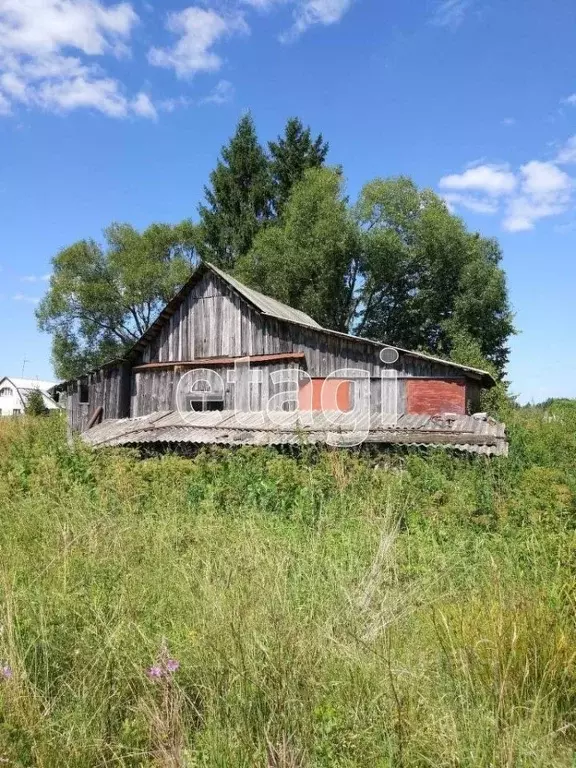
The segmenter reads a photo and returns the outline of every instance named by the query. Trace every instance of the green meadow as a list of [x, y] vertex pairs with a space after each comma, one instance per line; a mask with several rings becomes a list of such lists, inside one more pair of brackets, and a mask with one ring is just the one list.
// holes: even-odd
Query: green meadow
[[188, 459], [171, 456], [143, 459], [128, 450], [95, 450], [66, 442], [64, 421], [58, 417], [7, 419], [0, 421], [0, 764], [11, 766], [178, 766], [290, 768], [574, 767], [576, 742], [576, 402], [558, 401], [544, 406], [511, 410], [507, 416], [511, 445], [509, 458], [455, 456], [441, 451], [371, 455], [304, 449], [296, 456], [263, 449], [215, 450]]

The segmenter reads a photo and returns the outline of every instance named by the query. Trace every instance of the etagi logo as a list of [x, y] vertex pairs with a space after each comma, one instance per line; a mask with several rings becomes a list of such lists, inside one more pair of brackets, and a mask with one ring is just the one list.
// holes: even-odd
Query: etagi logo
[[[400, 359], [397, 350], [389, 346], [380, 350], [377, 365], [364, 368], [345, 367], [334, 371], [322, 379], [312, 378], [307, 371], [292, 366], [270, 372], [261, 363], [252, 369], [250, 357], [235, 360], [233, 368], [221, 373], [210, 368], [199, 368], [183, 374], [178, 383], [176, 393], [176, 406], [183, 420], [193, 423], [198, 417], [198, 412], [215, 411], [233, 411], [236, 425], [254, 429], [301, 429], [305, 432], [323, 432], [325, 442], [336, 447], [356, 447], [366, 440], [371, 430], [396, 427], [398, 418], [398, 371], [392, 366]], [[293, 419], [287, 419], [287, 412], [296, 414]]]

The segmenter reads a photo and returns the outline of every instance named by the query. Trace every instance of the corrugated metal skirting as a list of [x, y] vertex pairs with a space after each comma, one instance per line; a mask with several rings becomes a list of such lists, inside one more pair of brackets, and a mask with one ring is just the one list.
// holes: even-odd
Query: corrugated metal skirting
[[[259, 445], [263, 446], [311, 444], [356, 444], [349, 421], [349, 413], [305, 413], [298, 411], [273, 413], [273, 419], [263, 412], [237, 413], [233, 411], [191, 412], [184, 417], [179, 412], [160, 411], [140, 418], [105, 421], [82, 435], [92, 446], [109, 446], [155, 444], [188, 444]], [[438, 446], [487, 455], [507, 455], [508, 449], [504, 425], [493, 420], [471, 416], [435, 417], [424, 415], [402, 415], [393, 423], [373, 414], [355, 423], [355, 430], [364, 432], [363, 442], [372, 444]]]

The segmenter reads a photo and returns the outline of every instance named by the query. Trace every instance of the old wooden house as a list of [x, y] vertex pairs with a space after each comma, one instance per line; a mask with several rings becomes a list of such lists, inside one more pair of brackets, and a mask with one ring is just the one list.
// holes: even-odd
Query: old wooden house
[[122, 360], [115, 360], [76, 379], [58, 384], [52, 392], [67, 409], [70, 426], [94, 445], [194, 446], [207, 443], [276, 445], [304, 441], [351, 445], [360, 442], [454, 446], [459, 449], [491, 454], [506, 453], [505, 426], [478, 414], [481, 390], [496, 384], [489, 373], [377, 342], [326, 329], [305, 314], [249, 288], [212, 265], [204, 262]]

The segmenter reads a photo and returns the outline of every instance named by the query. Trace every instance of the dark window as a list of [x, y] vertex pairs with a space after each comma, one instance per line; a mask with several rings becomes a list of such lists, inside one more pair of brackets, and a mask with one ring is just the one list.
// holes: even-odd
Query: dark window
[[89, 401], [89, 389], [87, 384], [80, 383], [79, 392], [79, 402], [82, 404], [87, 404]]
[[0, 396], [12, 396], [13, 392], [11, 388], [7, 387], [3, 387], [5, 388], [0, 389]]
[[197, 392], [188, 394], [188, 410], [197, 412], [214, 411], [222, 411], [224, 408], [224, 402], [222, 394], [218, 394], [206, 392]]

